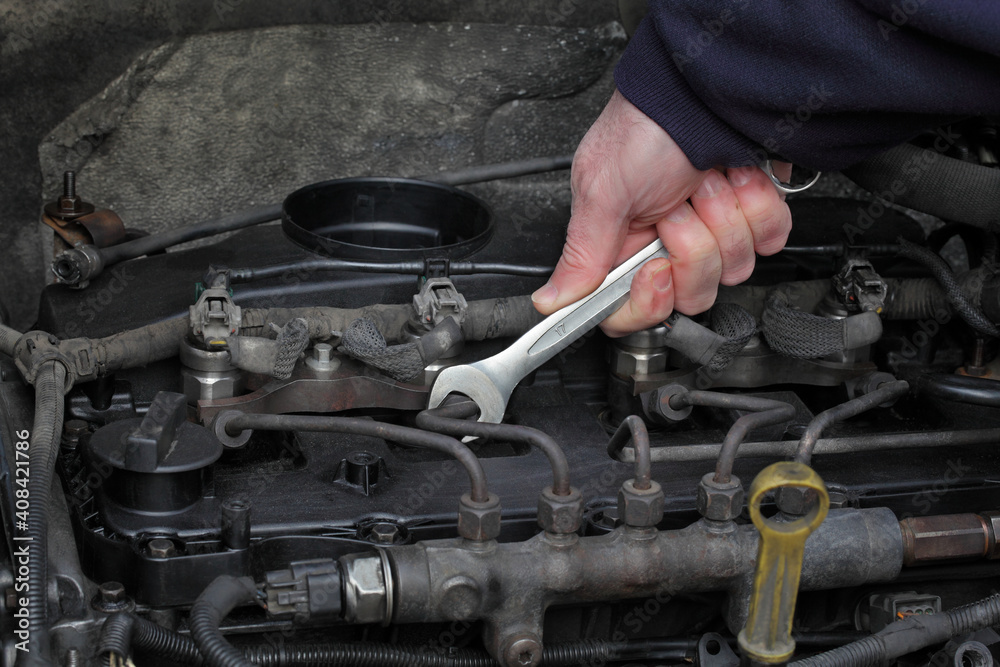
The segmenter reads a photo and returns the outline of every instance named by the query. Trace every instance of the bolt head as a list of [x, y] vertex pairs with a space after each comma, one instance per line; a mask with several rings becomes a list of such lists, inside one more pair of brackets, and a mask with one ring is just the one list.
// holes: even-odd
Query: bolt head
[[313, 355], [316, 360], [322, 362], [329, 362], [331, 357], [332, 347], [330, 344], [322, 343], [318, 343], [314, 346]]
[[111, 603], [117, 603], [122, 601], [126, 598], [125, 587], [119, 582], [112, 581], [103, 583], [98, 587], [102, 602]]
[[500, 535], [501, 521], [501, 510], [499, 497], [490, 492], [487, 502], [476, 502], [471, 500], [470, 494], [466, 493], [461, 496], [458, 519], [458, 533], [464, 538], [477, 541], [484, 541], [496, 539]]
[[172, 540], [164, 538], [157, 538], [149, 541], [147, 548], [151, 557], [156, 558], [167, 558], [175, 556], [177, 552]]
[[378, 523], [371, 527], [369, 534], [369, 539], [376, 544], [387, 545], [391, 545], [396, 542], [400, 534], [399, 528], [395, 524], [387, 523]]
[[98, 592], [91, 605], [97, 610], [108, 613], [113, 613], [134, 608], [134, 605], [126, 593], [124, 586], [120, 582], [110, 581], [101, 584], [98, 588]]
[[506, 667], [534, 667], [541, 662], [542, 648], [540, 642], [533, 637], [520, 637], [511, 642], [506, 649], [503, 656]]

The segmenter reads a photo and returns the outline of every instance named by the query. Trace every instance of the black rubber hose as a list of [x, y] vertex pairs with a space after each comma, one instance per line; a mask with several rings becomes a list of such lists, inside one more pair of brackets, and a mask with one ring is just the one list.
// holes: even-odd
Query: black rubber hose
[[894, 203], [950, 221], [963, 223], [986, 229], [996, 230], [1000, 223], [1000, 170], [969, 163], [909, 144], [903, 144], [848, 168], [842, 172], [854, 182], [874, 194], [891, 193]]
[[938, 614], [922, 615], [916, 614], [890, 624], [875, 634], [847, 645], [791, 663], [800, 667], [872, 667], [889, 663], [902, 656], [945, 641], [955, 636], [969, 633], [995, 625], [1000, 622], [1000, 594], [995, 594], [985, 599]]
[[154, 234], [99, 250], [105, 267], [156, 252], [183, 243], [245, 228], [280, 219], [282, 208], [281, 203], [253, 208], [227, 215], [220, 218]]
[[570, 169], [574, 155], [565, 155], [552, 157], [542, 157], [496, 164], [470, 167], [448, 172], [441, 172], [414, 177], [418, 179], [452, 186], [461, 185], [511, 178], [540, 173]]
[[127, 612], [119, 612], [107, 618], [102, 629], [99, 650], [100, 655], [107, 657], [112, 653], [125, 658], [130, 655], [133, 647], [168, 659], [172, 662], [200, 666], [204, 660], [193, 638], [162, 627], [138, 615]]
[[[470, 649], [454, 649], [446, 653], [430, 651], [418, 646], [380, 644], [373, 642], [301, 645], [242, 645], [238, 647], [246, 659], [262, 667], [356, 667], [363, 665], [386, 667], [494, 667], [498, 664], [485, 651]], [[134, 647], [177, 664], [200, 666], [204, 661], [192, 637], [159, 626], [137, 615], [124, 612], [110, 616], [105, 622], [100, 645], [100, 654], [105, 655], [111, 652], [124, 656]], [[696, 650], [698, 641], [689, 639], [648, 639], [619, 642], [592, 640], [545, 645], [541, 664], [550, 666], [588, 664], [595, 664], [614, 659], [640, 658], [654, 654], [660, 659], [685, 660], [689, 653]], [[824, 646], [857, 640], [857, 633], [798, 633], [793, 636], [799, 645]]]
[[473, 436], [492, 439], [493, 438], [528, 444], [541, 450], [548, 460], [552, 470], [553, 480], [553, 494], [558, 495], [569, 495], [571, 491], [570, 468], [565, 453], [555, 440], [540, 430], [518, 425], [486, 423], [466, 420], [479, 412], [474, 402], [464, 401], [457, 403], [423, 411], [416, 416], [416, 424], [422, 429], [453, 436]]
[[[278, 203], [237, 212], [220, 218], [142, 237], [106, 248], [94, 249], [100, 254], [104, 268], [131, 259], [163, 251], [167, 248], [187, 242], [249, 227], [280, 219], [282, 214], [282, 204]], [[419, 179], [449, 185], [460, 185], [521, 176], [551, 171], [569, 169], [572, 163], [572, 156], [563, 156], [536, 158], [497, 164], [477, 166], [449, 172], [443, 172], [418, 177]]]
[[634, 481], [634, 488], [645, 491], [651, 487], [651, 451], [648, 431], [645, 424], [641, 418], [635, 415], [630, 415], [624, 419], [612, 436], [608, 443], [607, 452], [612, 459], [617, 459], [618, 455], [631, 437], [635, 454]]
[[977, 331], [987, 336], [994, 337], [1000, 336], [1000, 331], [965, 294], [952, 270], [942, 258], [928, 249], [899, 238], [900, 256], [914, 261], [923, 265], [928, 268], [941, 285], [948, 300], [952, 307], [967, 324]]
[[880, 385], [877, 389], [866, 394], [847, 401], [825, 411], [814, 417], [807, 427], [800, 439], [795, 458], [797, 462], [810, 465], [812, 454], [817, 442], [825, 429], [833, 424], [856, 416], [887, 402], [893, 401], [907, 394], [909, 390], [909, 384], [905, 381], [892, 381]]
[[529, 295], [518, 296], [493, 299], [487, 299], [469, 302], [466, 317], [462, 324], [463, 335], [466, 341], [478, 341], [509, 337], [520, 336], [545, 318], [537, 311]]
[[731, 482], [732, 470], [739, 448], [749, 432], [756, 429], [785, 422], [791, 420], [796, 414], [795, 407], [785, 402], [752, 396], [695, 390], [676, 394], [670, 400], [669, 404], [672, 408], [679, 409], [689, 406], [698, 406], [751, 411], [737, 419], [727, 432], [717, 459], [714, 481], [723, 484]]
[[485, 502], [489, 499], [488, 483], [481, 462], [467, 446], [454, 438], [437, 433], [367, 419], [329, 416], [297, 415], [245, 414], [230, 418], [225, 424], [226, 432], [235, 438], [245, 430], [332, 432], [370, 436], [443, 452], [454, 457], [465, 467], [470, 479], [472, 501]]
[[221, 621], [235, 608], [241, 604], [256, 600], [257, 588], [253, 579], [246, 577], [239, 578], [228, 575], [223, 575], [216, 578], [198, 597], [192, 607], [189, 618], [189, 623], [194, 640], [207, 665], [211, 667], [252, 667], [252, 663], [238, 650], [223, 637], [220, 628]]
[[94, 357], [103, 369], [102, 375], [122, 369], [144, 367], [154, 362], [177, 356], [181, 340], [188, 334], [189, 322], [187, 316], [166, 320], [92, 341]]
[[912, 279], [886, 279], [887, 293], [883, 309], [880, 314], [884, 320], [912, 320], [935, 319], [943, 324], [951, 318], [952, 309], [941, 287], [934, 278], [914, 278]]
[[60, 362], [48, 361], [40, 365], [35, 381], [35, 412], [29, 447], [29, 466], [28, 491], [30, 506], [26, 530], [28, 557], [31, 564], [27, 576], [27, 591], [23, 594], [27, 598], [29, 650], [25, 664], [49, 664], [48, 583], [48, 514], [56, 460], [63, 424], [66, 369]]
[[916, 388], [918, 395], [947, 400], [965, 404], [992, 407], [1000, 407], [1000, 385], [996, 380], [984, 378], [946, 374], [924, 374], [918, 378]]
[[[292, 272], [313, 271], [359, 271], [379, 273], [393, 273], [420, 276], [426, 274], [426, 266], [424, 262], [417, 261], [405, 262], [367, 262], [332, 259], [314, 259], [256, 268], [240, 268], [230, 269], [230, 282], [235, 283], [247, 283], [252, 281], [284, 276]], [[454, 262], [449, 264], [449, 275], [498, 274], [532, 277], [547, 277], [555, 268], [551, 266], [535, 266], [504, 263], [464, 262]]]

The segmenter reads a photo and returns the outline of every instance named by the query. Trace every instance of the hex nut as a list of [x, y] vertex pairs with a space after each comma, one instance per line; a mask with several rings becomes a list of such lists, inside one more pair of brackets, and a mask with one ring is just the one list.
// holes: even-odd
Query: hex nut
[[464, 493], [460, 500], [458, 519], [458, 532], [461, 537], [477, 541], [484, 541], [496, 539], [500, 535], [501, 521], [501, 510], [499, 498], [496, 494], [490, 493], [487, 501], [483, 502], [473, 501], [469, 493]]
[[384, 621], [391, 610], [389, 608], [387, 583], [381, 557], [368, 554], [354, 554], [340, 558], [343, 575], [344, 591], [344, 619], [352, 623], [374, 623]]
[[615, 375], [627, 380], [634, 375], [647, 375], [664, 372], [667, 368], [669, 353], [666, 347], [661, 350], [646, 350], [632, 351], [616, 346], [611, 349], [609, 360], [609, 370]]
[[198, 400], [214, 400], [234, 397], [244, 390], [245, 383], [243, 374], [238, 371], [229, 371], [219, 372], [191, 370], [186, 368], [182, 368], [183, 392], [191, 404], [196, 404]]
[[538, 524], [545, 532], [557, 534], [571, 534], [578, 531], [582, 523], [584, 510], [582, 495], [578, 489], [571, 487], [568, 495], [555, 495], [551, 486], [546, 486], [538, 498]]
[[635, 487], [634, 478], [623, 482], [618, 494], [618, 514], [624, 524], [631, 527], [648, 528], [657, 526], [663, 518], [664, 508], [664, 494], [660, 485], [655, 481], [651, 481], [649, 489], [642, 490]]
[[736, 518], [741, 514], [745, 499], [745, 493], [740, 481], [736, 476], [731, 476], [730, 482], [722, 483], [714, 481], [714, 473], [708, 473], [700, 480], [697, 495], [697, 509], [703, 518], [715, 521], [730, 521]]
[[775, 491], [774, 499], [777, 506], [780, 511], [788, 515], [801, 516], [806, 514], [816, 503], [817, 495], [814, 490], [801, 487], [791, 486], [786, 486], [780, 488]]

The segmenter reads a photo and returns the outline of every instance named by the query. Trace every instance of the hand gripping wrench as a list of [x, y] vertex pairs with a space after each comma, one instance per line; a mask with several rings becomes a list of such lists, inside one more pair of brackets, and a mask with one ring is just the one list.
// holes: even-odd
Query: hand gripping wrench
[[668, 252], [658, 238], [612, 271], [601, 285], [591, 294], [549, 316], [500, 353], [475, 363], [446, 368], [440, 372], [430, 392], [429, 408], [438, 407], [450, 393], [459, 393], [471, 398], [480, 408], [479, 421], [500, 423], [513, 390], [522, 379], [582, 336], [623, 305], [628, 298], [633, 277], [646, 261], [659, 257], [668, 258]]

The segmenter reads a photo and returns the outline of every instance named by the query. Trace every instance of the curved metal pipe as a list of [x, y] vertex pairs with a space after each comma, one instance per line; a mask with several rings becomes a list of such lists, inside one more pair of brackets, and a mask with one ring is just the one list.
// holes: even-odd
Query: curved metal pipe
[[235, 437], [245, 430], [291, 431], [291, 430], [344, 433], [371, 436], [443, 452], [455, 457], [466, 469], [470, 479], [472, 500], [476, 502], [487, 502], [489, 498], [487, 479], [481, 462], [467, 446], [452, 437], [413, 428], [358, 418], [327, 416], [297, 415], [245, 414], [233, 418], [226, 422], [226, 432]]
[[553, 494], [558, 495], [569, 495], [571, 491], [570, 470], [565, 453], [555, 440], [540, 430], [518, 425], [496, 424], [466, 420], [479, 412], [476, 404], [470, 400], [423, 411], [416, 416], [416, 423], [421, 429], [454, 436], [473, 436], [487, 438], [498, 438], [528, 444], [541, 450], [547, 458], [552, 469], [553, 479]]
[[800, 440], [794, 461], [808, 465], [817, 442], [825, 429], [834, 423], [856, 416], [886, 402], [895, 400], [906, 394], [909, 389], [909, 384], [905, 381], [895, 381], [882, 384], [874, 391], [842, 403], [819, 414], [810, 422]]
[[794, 406], [778, 400], [735, 394], [696, 390], [679, 393], [670, 399], [670, 406], [677, 409], [689, 406], [715, 407], [726, 409], [748, 410], [753, 412], [742, 416], [731, 426], [725, 438], [717, 460], [714, 481], [723, 484], [731, 481], [732, 469], [740, 446], [750, 431], [790, 420], [795, 416], [796, 411]]
[[619, 426], [608, 443], [607, 452], [612, 459], [617, 459], [618, 454], [631, 437], [635, 454], [634, 487], [639, 490], [646, 490], [650, 488], [651, 480], [651, 450], [648, 431], [645, 424], [641, 418], [635, 415], [629, 415]]

